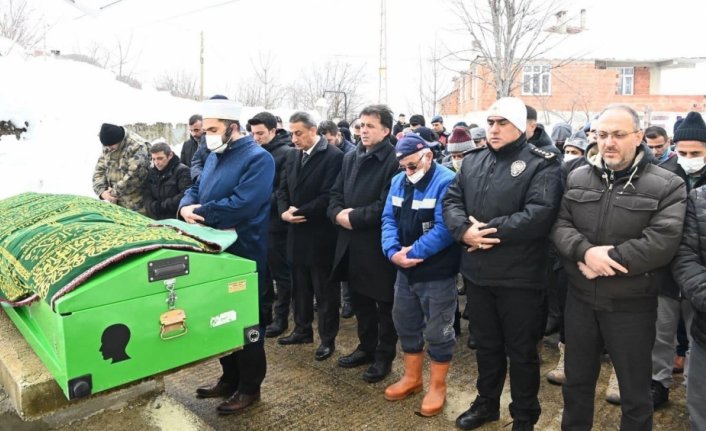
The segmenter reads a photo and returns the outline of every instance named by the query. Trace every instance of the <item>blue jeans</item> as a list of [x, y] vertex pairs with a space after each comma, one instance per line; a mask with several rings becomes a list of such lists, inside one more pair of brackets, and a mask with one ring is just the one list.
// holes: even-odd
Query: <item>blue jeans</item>
[[394, 303], [392, 312], [394, 324], [401, 342], [402, 350], [406, 353], [418, 353], [423, 351], [425, 342], [428, 344], [428, 352], [431, 359], [437, 362], [447, 362], [451, 360], [455, 343], [455, 333], [453, 327], [454, 319], [457, 303], [456, 278], [452, 276], [441, 280], [418, 282], [410, 284], [406, 275], [398, 271], [395, 286]]

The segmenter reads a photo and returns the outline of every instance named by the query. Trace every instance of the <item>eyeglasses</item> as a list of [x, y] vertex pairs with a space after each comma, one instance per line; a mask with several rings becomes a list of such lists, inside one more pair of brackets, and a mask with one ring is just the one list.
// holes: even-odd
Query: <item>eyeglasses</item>
[[608, 138], [609, 136], [616, 140], [621, 140], [627, 137], [628, 135], [639, 132], [639, 130], [629, 132], [623, 131], [617, 130], [619, 131], [606, 132], [608, 131], [597, 131], [596, 133], [599, 139], [604, 140]]
[[400, 169], [403, 170], [416, 171], [418, 167], [419, 163], [424, 158], [425, 154], [422, 154], [419, 158], [416, 163], [409, 163], [405, 165], [400, 165]]
[[500, 126], [504, 126], [510, 123], [511, 122], [507, 119], [503, 119], [505, 118], [501, 119], [496, 119], [498, 120], [489, 119], [487, 120], [487, 124], [491, 127], [495, 125], [496, 123]]

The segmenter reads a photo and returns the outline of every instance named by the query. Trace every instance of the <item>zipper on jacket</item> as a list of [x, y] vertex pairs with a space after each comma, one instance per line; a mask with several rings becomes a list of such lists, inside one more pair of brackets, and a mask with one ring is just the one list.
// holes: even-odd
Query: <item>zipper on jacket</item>
[[[497, 158], [493, 156], [493, 160], [487, 175], [484, 176], [484, 181], [483, 185], [481, 189], [481, 195], [478, 203], [483, 204], [486, 195], [489, 187], [490, 178], [494, 173]], [[481, 267], [480, 262], [476, 260], [477, 265], [475, 269], [476, 274], [480, 275], [481, 271]], [[479, 214], [478, 219], [483, 222], [485, 219], [483, 210], [481, 210], [481, 214]], [[485, 204], [480, 207], [485, 209]]]
[[[601, 210], [599, 214], [598, 225], [599, 227], [598, 236], [599, 243], [604, 244], [604, 229], [605, 225], [604, 221], [608, 218], [608, 212], [612, 198], [614, 175], [613, 171], [611, 171], [610, 176], [605, 172], [603, 172], [602, 177], [606, 184], [606, 190], [604, 190], [606, 197], [602, 203]], [[597, 296], [598, 282], [599, 278], [598, 277], [594, 279], [594, 305], [597, 305]]]

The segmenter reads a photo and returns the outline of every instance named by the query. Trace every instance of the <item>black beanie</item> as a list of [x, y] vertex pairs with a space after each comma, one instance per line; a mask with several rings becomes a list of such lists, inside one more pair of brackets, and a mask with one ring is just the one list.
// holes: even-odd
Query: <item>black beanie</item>
[[676, 142], [686, 140], [692, 140], [706, 143], [706, 124], [703, 118], [698, 112], [689, 112], [686, 117], [674, 133], [673, 141]]
[[99, 135], [100, 142], [105, 146], [113, 145], [119, 143], [124, 139], [125, 135], [125, 131], [123, 127], [107, 123], [103, 123], [100, 130]]

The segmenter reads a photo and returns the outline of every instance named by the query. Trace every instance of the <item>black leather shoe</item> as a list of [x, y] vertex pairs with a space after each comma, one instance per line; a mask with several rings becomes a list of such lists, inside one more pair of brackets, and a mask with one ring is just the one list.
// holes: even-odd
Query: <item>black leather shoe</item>
[[352, 304], [348, 302], [344, 302], [342, 306], [341, 317], [342, 318], [349, 318], [353, 317], [354, 314]]
[[338, 366], [345, 368], [354, 368], [366, 364], [372, 363], [374, 359], [373, 355], [357, 349], [355, 351], [348, 355], [340, 357], [338, 360]]
[[291, 334], [285, 337], [279, 338], [277, 342], [281, 345], [304, 344], [308, 344], [313, 343], [313, 335], [309, 334], [305, 334], [293, 332]]
[[390, 373], [391, 369], [391, 363], [387, 362], [379, 361], [375, 361], [362, 375], [363, 380], [369, 383], [373, 383], [378, 382], [382, 380]]
[[276, 318], [273, 323], [266, 328], [265, 336], [268, 338], [276, 337], [282, 334], [288, 327], [288, 323], [286, 319], [282, 319]]
[[470, 349], [475, 350], [477, 347], [477, 341], [472, 331], [471, 333], [470, 331], [469, 336], [467, 342], [467, 347]]
[[668, 402], [669, 398], [669, 389], [664, 387], [661, 383], [653, 380], [651, 387], [651, 393], [653, 404], [654, 411]]
[[335, 350], [335, 346], [332, 344], [325, 344], [321, 343], [315, 352], [315, 359], [318, 361], [322, 361], [328, 358], [333, 354]]
[[257, 393], [250, 395], [237, 392], [228, 399], [217, 407], [218, 414], [226, 415], [239, 413], [254, 403], [260, 400], [260, 392], [258, 391]]
[[550, 335], [559, 331], [559, 321], [556, 317], [550, 316], [549, 316], [545, 327], [544, 334], [546, 336]]
[[197, 398], [202, 398], [229, 397], [236, 392], [237, 388], [226, 382], [219, 381], [219, 382], [212, 386], [205, 386], [197, 388], [196, 392]]
[[461, 414], [456, 420], [456, 426], [461, 429], [466, 430], [473, 430], [488, 422], [499, 420], [499, 407], [493, 408], [489, 405], [488, 400], [477, 397], [468, 410]]

